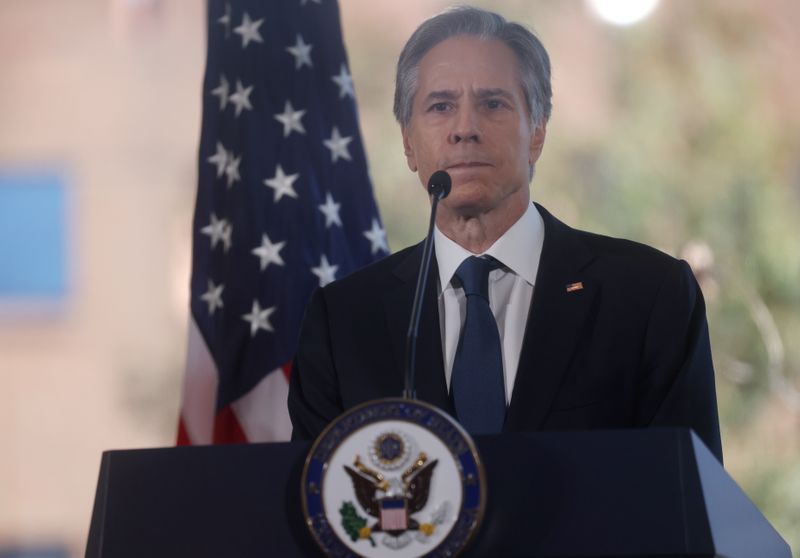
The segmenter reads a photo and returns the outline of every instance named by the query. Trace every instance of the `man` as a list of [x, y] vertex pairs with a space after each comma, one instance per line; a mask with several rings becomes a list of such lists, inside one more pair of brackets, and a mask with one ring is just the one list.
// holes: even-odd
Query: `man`
[[[570, 229], [530, 199], [529, 185], [544, 143], [551, 104], [549, 57], [540, 42], [525, 28], [487, 11], [464, 7], [445, 12], [423, 23], [407, 42], [398, 63], [394, 110], [399, 122], [408, 165], [424, 186], [433, 172], [444, 169], [452, 176], [452, 193], [440, 203], [434, 239], [435, 255], [421, 318], [417, 364], [417, 396], [451, 413], [472, 433], [663, 426], [691, 426], [721, 461], [722, 457], [712, 366], [703, 297], [687, 264], [643, 245]], [[316, 292], [308, 307], [290, 385], [289, 404], [295, 439], [314, 438], [339, 413], [367, 400], [402, 394], [405, 338], [423, 246], [417, 244]]]

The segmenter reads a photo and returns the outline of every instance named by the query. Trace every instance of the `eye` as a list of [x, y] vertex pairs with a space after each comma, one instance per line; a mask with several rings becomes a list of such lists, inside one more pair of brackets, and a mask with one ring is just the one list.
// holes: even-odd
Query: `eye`
[[497, 99], [488, 99], [486, 102], [486, 107], [491, 110], [496, 110], [501, 108], [505, 105], [504, 104], [501, 100]]
[[448, 103], [444, 102], [438, 102], [431, 105], [428, 110], [430, 112], [446, 112], [450, 107]]

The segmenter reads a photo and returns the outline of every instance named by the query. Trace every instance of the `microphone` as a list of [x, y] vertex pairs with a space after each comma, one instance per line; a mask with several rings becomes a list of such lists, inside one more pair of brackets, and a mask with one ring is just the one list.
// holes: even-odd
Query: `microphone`
[[433, 231], [438, 203], [450, 193], [452, 182], [450, 175], [445, 170], [440, 170], [433, 173], [429, 179], [427, 187], [432, 202], [429, 226], [423, 249], [423, 256], [417, 280], [411, 316], [406, 342], [405, 382], [403, 397], [407, 399], [416, 399], [416, 395], [414, 383], [417, 339], [420, 317], [430, 264], [433, 247]]
[[[432, 174], [428, 182], [428, 194], [438, 198], [435, 203], [447, 197], [451, 191], [452, 181], [450, 176], [446, 171], [440, 170]], [[432, 209], [432, 216], [434, 215], [436, 210], [434, 205]], [[429, 235], [432, 229], [433, 228], [429, 228]]]

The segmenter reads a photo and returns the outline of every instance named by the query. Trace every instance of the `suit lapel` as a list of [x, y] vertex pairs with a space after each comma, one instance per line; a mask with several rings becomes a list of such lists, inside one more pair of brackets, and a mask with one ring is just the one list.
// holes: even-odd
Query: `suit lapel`
[[[437, 296], [437, 266], [434, 254], [427, 280], [418, 336], [415, 383], [418, 398], [437, 406], [452, 414], [452, 408], [447, 391], [445, 379]], [[397, 288], [388, 289], [384, 295], [384, 304], [393, 350], [394, 371], [404, 378], [406, 353], [406, 342], [417, 277], [422, 259], [423, 244], [421, 242], [411, 250], [406, 258], [395, 268], [394, 273], [398, 280]]]
[[593, 259], [593, 254], [577, 237], [574, 231], [559, 221], [537, 204], [545, 225], [544, 243], [513, 391], [504, 431], [537, 430], [547, 415], [571, 361], [576, 353], [583, 328], [599, 286], [580, 271]]

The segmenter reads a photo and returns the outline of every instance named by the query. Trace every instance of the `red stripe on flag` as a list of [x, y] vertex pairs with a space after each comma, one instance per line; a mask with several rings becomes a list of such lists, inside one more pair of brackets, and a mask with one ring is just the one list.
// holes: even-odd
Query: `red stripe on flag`
[[218, 444], [248, 443], [247, 438], [232, 408], [228, 406], [219, 412], [215, 418], [213, 438], [213, 443]]
[[285, 377], [288, 383], [289, 379], [290, 380], [293, 361], [289, 361], [283, 365], [282, 368]]
[[185, 446], [192, 445], [191, 439], [190, 439], [182, 418], [178, 422], [177, 445], [180, 446]]

